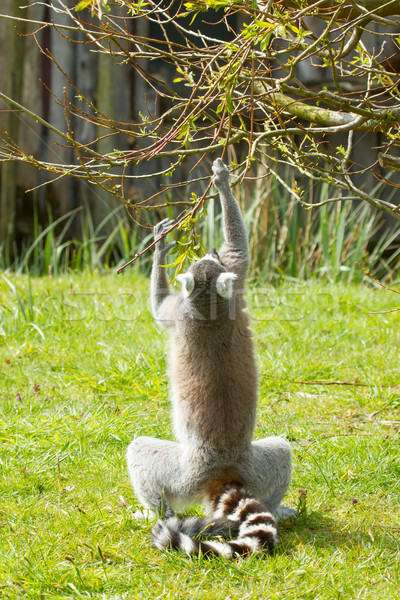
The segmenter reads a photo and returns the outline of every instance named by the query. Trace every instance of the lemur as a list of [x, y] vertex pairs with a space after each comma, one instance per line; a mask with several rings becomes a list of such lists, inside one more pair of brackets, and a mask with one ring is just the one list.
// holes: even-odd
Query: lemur
[[[177, 442], [141, 436], [133, 440], [127, 449], [127, 464], [134, 491], [143, 505], [154, 512], [163, 512], [165, 520], [161, 520], [153, 527], [153, 542], [159, 548], [178, 548], [190, 554], [202, 553], [231, 556], [261, 551], [271, 551], [278, 542], [276, 519], [295, 515], [294, 509], [279, 505], [289, 486], [291, 475], [291, 446], [281, 436], [252, 441], [255, 424], [258, 392], [258, 378], [252, 336], [243, 295], [249, 260], [249, 248], [245, 226], [238, 203], [232, 193], [229, 181], [229, 171], [220, 158], [213, 162], [214, 183], [219, 191], [223, 221], [224, 243], [219, 252], [212, 250], [177, 278], [183, 286], [180, 294], [170, 292], [165, 266], [167, 253], [174, 243], [166, 243], [164, 234], [173, 222], [167, 219], [161, 221], [154, 229], [156, 245], [151, 276], [151, 301], [153, 314], [158, 323], [170, 332], [169, 369], [173, 424]], [[179, 520], [173, 511], [202, 503], [211, 513], [212, 519], [195, 518]], [[215, 535], [235, 538], [230, 541], [198, 541], [201, 536]]]

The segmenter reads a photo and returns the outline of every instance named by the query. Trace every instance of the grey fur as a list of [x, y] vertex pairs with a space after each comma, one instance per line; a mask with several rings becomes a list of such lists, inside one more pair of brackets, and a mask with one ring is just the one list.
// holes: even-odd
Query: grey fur
[[[226, 484], [232, 479], [237, 480], [273, 513], [279, 514], [279, 505], [290, 483], [291, 471], [291, 448], [287, 441], [279, 437], [272, 437], [252, 442], [255, 424], [258, 390], [258, 379], [251, 332], [243, 294], [249, 259], [247, 235], [239, 206], [232, 194], [229, 183], [229, 171], [220, 158], [213, 163], [214, 182], [219, 190], [222, 209], [225, 241], [217, 258], [214, 251], [191, 266], [189, 279], [194, 279], [194, 286], [189, 286], [187, 294], [174, 294], [169, 290], [165, 267], [166, 255], [172, 244], [166, 244], [164, 236], [156, 246], [151, 277], [151, 300], [154, 317], [170, 334], [169, 368], [173, 424], [177, 442], [145, 437], [134, 438], [127, 450], [127, 464], [133, 487], [140, 502], [156, 512], [164, 508], [166, 516], [173, 516], [175, 510], [200, 503], [209, 504], [209, 486], [221, 477]], [[230, 298], [218, 295], [216, 282], [222, 273], [231, 273], [234, 277], [228, 277], [233, 292]], [[163, 235], [172, 223], [165, 219], [154, 230], [155, 239]], [[287, 509], [284, 516], [296, 514], [292, 509]]]

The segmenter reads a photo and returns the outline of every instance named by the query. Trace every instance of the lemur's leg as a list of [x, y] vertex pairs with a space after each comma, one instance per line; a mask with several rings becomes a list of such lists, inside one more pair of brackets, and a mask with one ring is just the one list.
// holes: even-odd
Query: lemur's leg
[[144, 506], [154, 512], [159, 511], [164, 511], [166, 516], [173, 516], [174, 512], [168, 502], [168, 497], [171, 491], [170, 484], [180, 478], [180, 446], [175, 442], [148, 437], [138, 437], [132, 441], [128, 447], [126, 458], [129, 473], [136, 496]]
[[291, 477], [291, 445], [285, 439], [278, 437], [270, 437], [256, 441], [251, 444], [252, 455], [250, 471], [252, 472], [248, 481], [248, 485], [251, 490], [268, 508], [275, 516], [278, 521], [296, 515], [296, 510], [279, 504], [286, 493], [289, 486]]
[[197, 473], [193, 473], [188, 461], [182, 450], [182, 446], [176, 442], [147, 437], [138, 437], [131, 442], [127, 451], [127, 465], [132, 484], [137, 497], [144, 506], [154, 512], [163, 512], [165, 517], [174, 516], [174, 509], [192, 505], [198, 500], [196, 495], [199, 485]]

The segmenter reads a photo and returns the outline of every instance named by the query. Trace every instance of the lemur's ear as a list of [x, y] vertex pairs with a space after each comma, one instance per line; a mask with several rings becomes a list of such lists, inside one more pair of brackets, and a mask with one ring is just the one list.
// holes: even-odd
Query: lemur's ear
[[188, 272], [186, 273], [177, 275], [176, 278], [182, 285], [182, 292], [184, 297], [189, 297], [193, 291], [195, 286], [194, 277], [192, 273]]
[[216, 289], [218, 294], [222, 297], [228, 299], [232, 297], [233, 291], [233, 283], [237, 278], [237, 274], [230, 272], [224, 272], [219, 275], [216, 282]]

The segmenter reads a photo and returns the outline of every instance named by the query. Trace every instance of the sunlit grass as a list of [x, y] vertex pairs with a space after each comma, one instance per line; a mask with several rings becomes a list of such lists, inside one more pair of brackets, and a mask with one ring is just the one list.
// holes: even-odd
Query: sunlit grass
[[293, 443], [295, 473], [286, 502], [297, 506], [299, 489], [307, 490], [306, 505], [298, 520], [281, 525], [281, 544], [273, 557], [241, 559], [232, 562], [161, 553], [151, 547], [149, 522], [135, 522], [131, 516], [138, 506], [127, 477], [124, 456], [128, 443], [137, 434], [171, 437], [165, 357], [166, 340], [149, 314], [148, 281], [126, 272], [122, 276], [89, 274], [36, 278], [8, 274], [0, 280], [0, 596], [9, 599], [64, 599], [207, 598], [362, 599], [398, 598], [400, 594], [400, 442], [399, 312], [372, 315], [371, 311], [396, 308], [399, 297], [382, 289], [317, 283], [285, 284], [280, 287], [253, 285], [248, 297], [260, 365], [260, 405], [256, 436], [283, 434]]

